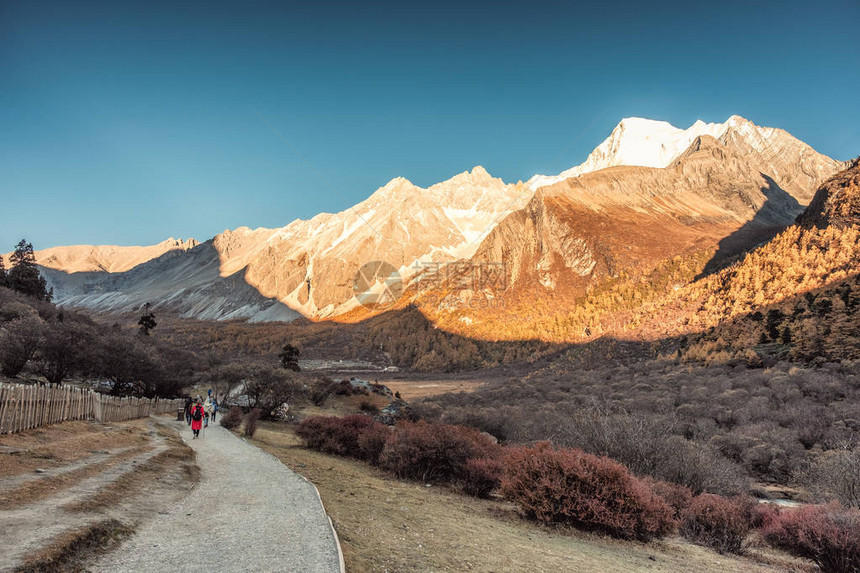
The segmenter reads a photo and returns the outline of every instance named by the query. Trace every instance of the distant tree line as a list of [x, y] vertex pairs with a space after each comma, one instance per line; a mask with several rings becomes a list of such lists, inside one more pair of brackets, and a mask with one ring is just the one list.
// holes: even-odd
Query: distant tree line
[[[60, 384], [74, 377], [100, 383], [104, 389], [115, 395], [158, 396], [177, 396], [194, 374], [197, 359], [193, 352], [176, 348], [164, 342], [122, 331], [119, 326], [109, 327], [98, 324], [86, 315], [58, 308], [52, 303], [53, 293], [38, 270], [32, 244], [22, 239], [9, 257], [10, 269], [6, 269], [4, 260], [0, 257], [0, 374], [12, 378], [28, 373], [51, 384]], [[147, 326], [154, 327], [154, 319]]]

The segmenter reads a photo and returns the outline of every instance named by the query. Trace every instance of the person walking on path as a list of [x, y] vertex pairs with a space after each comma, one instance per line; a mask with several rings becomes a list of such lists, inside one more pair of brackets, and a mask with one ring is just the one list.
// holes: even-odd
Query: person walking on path
[[208, 427], [211, 416], [212, 418], [213, 409], [212, 405], [211, 396], [206, 399], [203, 405], [204, 411], [204, 428]]
[[204, 406], [210, 418], [213, 423], [215, 422], [215, 414], [217, 410], [217, 404], [215, 396], [212, 389], [209, 389], [206, 401], [205, 400]]
[[191, 427], [193, 434], [193, 439], [198, 438], [203, 425], [203, 420], [205, 413], [201, 400], [198, 398], [191, 411]]
[[191, 411], [193, 404], [192, 398], [189, 395], [186, 399], [184, 408], [185, 414], [186, 424], [189, 425], [191, 424]]

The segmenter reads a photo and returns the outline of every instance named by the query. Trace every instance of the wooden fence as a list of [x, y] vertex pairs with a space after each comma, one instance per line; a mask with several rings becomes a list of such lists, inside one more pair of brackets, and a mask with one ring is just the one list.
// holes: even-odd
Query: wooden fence
[[185, 404], [182, 399], [167, 400], [126, 397], [122, 398], [100, 394], [92, 390], [69, 386], [4, 384], [0, 382], [0, 434], [12, 433], [66, 421], [90, 419], [102, 422], [115, 422], [144, 417], [154, 414], [175, 412]]

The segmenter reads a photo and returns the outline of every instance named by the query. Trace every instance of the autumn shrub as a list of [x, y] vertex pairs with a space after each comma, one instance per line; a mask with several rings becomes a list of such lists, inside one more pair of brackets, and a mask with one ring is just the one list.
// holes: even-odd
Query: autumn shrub
[[644, 540], [660, 537], [672, 531], [676, 525], [671, 507], [651, 490], [646, 483], [630, 474], [624, 466], [607, 458], [597, 456], [573, 449], [555, 449], [545, 442], [531, 447], [510, 448], [505, 459], [505, 471], [501, 485], [502, 493], [521, 508], [527, 516], [545, 523], [565, 523], [584, 529], [601, 531], [617, 537]]
[[776, 503], [756, 503], [752, 508], [750, 516], [750, 525], [752, 529], [764, 529], [773, 524], [780, 514], [780, 508]]
[[381, 423], [375, 423], [368, 426], [361, 431], [358, 437], [358, 446], [361, 456], [361, 458], [375, 465], [379, 464], [379, 459], [385, 445], [392, 433], [392, 429]]
[[249, 412], [245, 421], [244, 431], [244, 435], [249, 437], [253, 437], [256, 432], [259, 419], [262, 411], [258, 408], [254, 408]]
[[315, 416], [307, 418], [300, 423], [296, 431], [297, 435], [304, 441], [307, 447], [318, 450], [325, 453], [362, 459], [370, 459], [365, 456], [376, 447], [368, 441], [363, 449], [360, 440], [361, 435], [369, 430], [377, 431], [379, 427], [386, 428], [368, 416], [355, 414], [343, 417], [335, 417]]
[[490, 493], [499, 487], [503, 470], [503, 465], [501, 460], [492, 458], [471, 458], [466, 460], [464, 467], [461, 487], [464, 493], [476, 497], [484, 498], [489, 497]]
[[237, 428], [241, 425], [243, 417], [243, 410], [239, 407], [234, 406], [225, 414], [221, 418], [220, 425], [230, 430]]
[[[516, 426], [523, 423], [523, 419], [527, 416], [520, 407], [507, 405], [500, 405], [491, 407], [446, 407], [442, 421], [451, 424], [469, 426], [490, 434], [497, 438], [500, 442], [505, 443], [509, 441]], [[430, 409], [425, 405], [424, 410], [419, 413], [421, 418], [430, 418], [425, 412]]]
[[299, 423], [295, 431], [297, 436], [304, 442], [305, 446], [311, 449], [322, 451], [326, 438], [326, 429], [329, 424], [330, 418], [325, 416], [310, 416]]
[[466, 427], [420, 421], [416, 422], [403, 421], [397, 424], [392, 435], [385, 445], [380, 458], [380, 464], [400, 477], [431, 482], [451, 483], [462, 480], [466, 473], [466, 462], [473, 458], [500, 458], [502, 448], [490, 437], [474, 429]]
[[743, 554], [747, 548], [747, 538], [751, 529], [752, 510], [756, 502], [749, 497], [739, 496], [731, 498], [710, 494], [701, 494], [692, 499], [687, 508], [682, 512], [680, 531], [683, 536], [696, 543], [707, 546], [721, 553]]
[[657, 496], [661, 498], [673, 509], [675, 518], [680, 518], [681, 514], [689, 505], [693, 498], [693, 493], [688, 487], [675, 483], [658, 480], [645, 477], [643, 480]]
[[771, 524], [763, 529], [762, 536], [769, 543], [796, 556], [812, 559], [824, 573], [860, 573], [860, 510], [846, 509], [836, 504], [825, 506], [809, 506], [781, 512]]

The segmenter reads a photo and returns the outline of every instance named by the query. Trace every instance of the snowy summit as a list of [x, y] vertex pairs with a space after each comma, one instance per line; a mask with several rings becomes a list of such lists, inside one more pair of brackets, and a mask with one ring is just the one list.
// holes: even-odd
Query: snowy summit
[[679, 155], [689, 147], [696, 137], [708, 135], [718, 138], [722, 136], [730, 126], [744, 120], [738, 116], [733, 116], [723, 123], [708, 123], [698, 120], [687, 129], [680, 129], [667, 122], [634, 117], [624, 118], [613, 130], [609, 137], [600, 144], [588, 157], [584, 163], [563, 172], [556, 176], [535, 175], [527, 183], [532, 190], [556, 183], [562, 180], [609, 167], [625, 165], [625, 166], [666, 167]]

